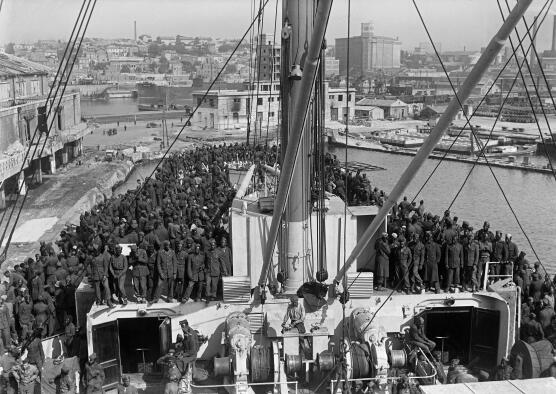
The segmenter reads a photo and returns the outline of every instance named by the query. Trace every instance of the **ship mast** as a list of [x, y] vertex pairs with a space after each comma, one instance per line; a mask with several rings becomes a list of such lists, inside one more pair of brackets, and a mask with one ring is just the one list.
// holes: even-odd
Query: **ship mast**
[[285, 252], [279, 257], [286, 267], [285, 293], [294, 293], [309, 277], [309, 272], [312, 271], [309, 246], [310, 229], [309, 225], [311, 176], [310, 163], [311, 138], [309, 116], [315, 79], [319, 65], [319, 60], [333, 0], [310, 0], [306, 1], [290, 0], [283, 0], [282, 33], [282, 59], [281, 74], [282, 96], [282, 125], [281, 134], [282, 168], [274, 208], [274, 213], [268, 235], [259, 285], [265, 285], [272, 259], [282, 216], [285, 216], [285, 230], [282, 234], [286, 244]]

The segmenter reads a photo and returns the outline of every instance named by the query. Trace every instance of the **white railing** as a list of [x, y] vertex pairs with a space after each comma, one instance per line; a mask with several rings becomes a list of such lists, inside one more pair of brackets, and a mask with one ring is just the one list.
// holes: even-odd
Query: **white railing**
[[[514, 263], [512, 262], [486, 262], [484, 270], [483, 289], [486, 292], [487, 288], [490, 279], [495, 278], [513, 279], [513, 275]], [[490, 274], [489, 271], [490, 267], [494, 265], [503, 265], [501, 264], [506, 264], [510, 265], [510, 267], [509, 274]]]

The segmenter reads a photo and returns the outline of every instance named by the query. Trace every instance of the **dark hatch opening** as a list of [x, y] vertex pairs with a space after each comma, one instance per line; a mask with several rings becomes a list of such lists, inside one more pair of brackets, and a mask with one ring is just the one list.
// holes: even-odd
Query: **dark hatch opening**
[[140, 318], [118, 319], [119, 335], [122, 373], [130, 373], [145, 372], [142, 368], [143, 360], [142, 353], [139, 349], [144, 349], [145, 361], [147, 365], [153, 365], [160, 356], [160, 350], [159, 327], [162, 321], [158, 318]]
[[421, 313], [425, 320], [425, 332], [428, 338], [436, 342], [436, 350], [441, 350], [442, 344], [440, 337], [447, 337], [444, 341], [444, 351], [449, 353], [449, 359], [458, 358], [462, 364], [471, 364], [476, 367], [489, 368], [496, 366], [500, 321], [500, 312], [472, 307], [447, 307], [428, 310]]

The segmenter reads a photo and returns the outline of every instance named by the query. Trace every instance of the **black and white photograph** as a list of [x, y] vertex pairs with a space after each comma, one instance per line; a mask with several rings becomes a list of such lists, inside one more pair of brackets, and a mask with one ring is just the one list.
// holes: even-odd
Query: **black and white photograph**
[[553, 0], [0, 0], [0, 394], [533, 394], [556, 393], [556, 5]]

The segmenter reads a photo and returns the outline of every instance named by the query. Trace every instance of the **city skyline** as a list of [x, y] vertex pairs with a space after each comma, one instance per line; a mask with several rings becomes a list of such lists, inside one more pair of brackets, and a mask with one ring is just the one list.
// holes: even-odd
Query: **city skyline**
[[[218, 38], [238, 38], [243, 34], [251, 19], [253, 2], [246, 0], [189, 0], [182, 2], [175, 0], [162, 0], [157, 3], [157, 13], [152, 13], [152, 3], [147, 0], [102, 0], [97, 3], [86, 37], [104, 38], [133, 38], [133, 22], [137, 20], [137, 33], [161, 36], [182, 34], [193, 36], [208, 36]], [[435, 41], [442, 43], [443, 50], [477, 50], [484, 46], [502, 22], [495, 1], [485, 4], [484, 0], [421, 0], [418, 4]], [[59, 0], [6, 0], [0, 15], [0, 43], [4, 45], [9, 42], [31, 43], [41, 39], [67, 39], [80, 7], [81, 1]], [[351, 11], [351, 36], [360, 34], [360, 23], [373, 21], [375, 34], [400, 38], [403, 49], [412, 49], [421, 42], [429, 42], [412, 3], [408, 0], [379, 0], [371, 2], [367, 0], [353, 0]], [[331, 44], [335, 38], [347, 36], [347, 1], [334, 3], [327, 36]], [[276, 2], [270, 0], [265, 9], [263, 32], [273, 34]], [[542, 48], [550, 46], [551, 21], [545, 21], [538, 37], [538, 46]], [[455, 28], [448, 22], [457, 16], [458, 23]], [[540, 10], [542, 2], [534, 1], [535, 10]], [[535, 11], [529, 13], [528, 20], [532, 21]], [[49, 15], [52, 23], [44, 19], [44, 15]], [[279, 40], [280, 22], [278, 24], [277, 40]], [[25, 19], [27, 23], [16, 23]], [[207, 25], [211, 19], [214, 23]]]

